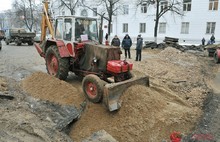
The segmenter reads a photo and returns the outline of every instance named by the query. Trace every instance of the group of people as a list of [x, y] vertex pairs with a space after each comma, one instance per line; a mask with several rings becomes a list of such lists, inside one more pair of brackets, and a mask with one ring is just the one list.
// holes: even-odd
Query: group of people
[[[212, 44], [216, 43], [215, 42], [215, 37], [212, 33], [212, 37], [211, 35], [210, 39], [207, 43], [207, 45]], [[202, 41], [202, 45], [205, 45], [205, 38], [203, 37]]]
[[[126, 34], [122, 41], [122, 42], [121, 44], [120, 40], [117, 35], [115, 35], [111, 42], [111, 45], [114, 46], [120, 47], [120, 44], [122, 48], [123, 48], [125, 52], [125, 58], [129, 57], [127, 58], [131, 59], [130, 49], [132, 45], [132, 40], [128, 34]], [[139, 36], [138, 34], [136, 47], [135, 51], [136, 49], [136, 60], [134, 61], [141, 61], [141, 54], [143, 43], [143, 39], [140, 34]]]

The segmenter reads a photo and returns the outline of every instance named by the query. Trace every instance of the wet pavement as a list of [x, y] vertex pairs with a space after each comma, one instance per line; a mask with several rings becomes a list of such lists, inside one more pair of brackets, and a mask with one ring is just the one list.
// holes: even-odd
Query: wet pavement
[[34, 46], [31, 46], [24, 44], [21, 46], [17, 46], [14, 44], [12, 44], [6, 45], [4, 41], [2, 41], [2, 49], [0, 52], [0, 61], [1, 59], [0, 66], [0, 76], [5, 76], [16, 79], [18, 81], [22, 79], [28, 75], [36, 71], [41, 71], [46, 72], [45, 62], [43, 58], [40, 57], [36, 50]]

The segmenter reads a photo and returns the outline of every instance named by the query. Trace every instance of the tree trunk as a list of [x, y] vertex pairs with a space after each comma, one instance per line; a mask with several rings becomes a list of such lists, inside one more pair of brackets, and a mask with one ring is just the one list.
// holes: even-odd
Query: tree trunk
[[103, 20], [104, 14], [101, 16], [101, 22], [99, 26], [99, 43], [102, 44], [103, 38], [103, 32], [102, 28], [103, 24]]
[[156, 14], [155, 21], [154, 34], [154, 40], [157, 44], [157, 35], [159, 20], [159, 4], [160, 4], [158, 0], [157, 0], [156, 5]]
[[110, 35], [111, 30], [110, 32], [111, 28], [112, 17], [110, 15], [109, 19], [110, 18], [108, 22], [108, 33], [109, 37]]
[[156, 19], [155, 21], [154, 34], [154, 40], [157, 44], [157, 35], [158, 27], [159, 19]]

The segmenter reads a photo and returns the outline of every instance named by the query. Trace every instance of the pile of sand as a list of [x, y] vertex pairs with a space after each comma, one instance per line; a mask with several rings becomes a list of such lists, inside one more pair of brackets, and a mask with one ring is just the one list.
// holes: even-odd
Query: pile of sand
[[0, 77], [0, 91], [3, 92], [8, 90], [7, 84], [5, 79]]
[[123, 103], [121, 108], [119, 111], [112, 113], [109, 112], [100, 105], [90, 104], [87, 107], [87, 108], [80, 119], [73, 127], [70, 135], [75, 141], [79, 142], [85, 138], [91, 135], [92, 133], [103, 129], [119, 141], [135, 142], [150, 141], [160, 141], [164, 139], [169, 139], [170, 132], [176, 131], [180, 131], [186, 133], [192, 130], [194, 124], [197, 120], [201, 113], [198, 109], [187, 106], [178, 96], [169, 92], [164, 92], [163, 89], [158, 88], [158, 89], [146, 87], [140, 85], [136, 85], [129, 88], [124, 93], [122, 97]]
[[[171, 47], [169, 47], [162, 50], [158, 51], [158, 53], [154, 53], [154, 58], [148, 58], [142, 61], [135, 64], [134, 68], [150, 76], [150, 83], [154, 85], [161, 86], [167, 89], [170, 89], [183, 99], [188, 101], [190, 105], [198, 107], [202, 107], [205, 98], [208, 90], [205, 80], [213, 75], [209, 70], [209, 64], [206, 65], [205, 62], [206, 59], [189, 53], [185, 53]], [[149, 53], [146, 52], [146, 55], [149, 56]]]
[[43, 99], [41, 100], [46, 100], [57, 103], [62, 104], [74, 105], [79, 106], [85, 99], [80, 90], [79, 92], [79, 89], [81, 88], [76, 88], [70, 84], [64, 81], [58, 79], [45, 73], [41, 72], [36, 72], [26, 78], [22, 81], [22, 86], [26, 92], [36, 98]]

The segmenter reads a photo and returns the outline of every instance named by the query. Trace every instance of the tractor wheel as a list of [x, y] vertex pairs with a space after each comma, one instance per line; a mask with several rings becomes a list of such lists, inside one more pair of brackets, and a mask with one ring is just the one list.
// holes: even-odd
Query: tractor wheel
[[215, 63], [220, 63], [220, 58], [218, 56], [218, 52], [217, 50], [214, 54], [214, 59]]
[[52, 75], [62, 80], [65, 80], [67, 78], [69, 70], [69, 62], [68, 58], [61, 58], [59, 53], [58, 48], [58, 47], [53, 45], [49, 47], [46, 52], [45, 58], [46, 62], [46, 66], [48, 74]]
[[92, 75], [89, 75], [85, 76], [82, 82], [83, 90], [85, 95], [88, 99], [90, 101], [94, 103], [97, 103], [101, 101], [103, 97], [103, 90], [104, 90], [103, 88], [105, 84], [104, 81], [101, 80], [98, 76], [94, 75], [90, 74]]

